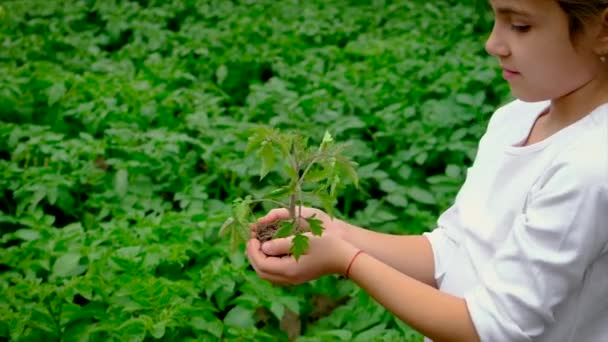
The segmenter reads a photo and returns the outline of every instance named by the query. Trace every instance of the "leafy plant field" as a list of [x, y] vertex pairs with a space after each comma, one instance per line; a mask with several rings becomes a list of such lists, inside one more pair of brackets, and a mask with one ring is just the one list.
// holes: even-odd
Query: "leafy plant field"
[[[43, 0], [5, 0], [0, 2], [0, 318], [0, 339], [15, 341], [139, 341], [160, 339], [170, 341], [278, 341], [421, 341], [421, 336], [395, 318], [347, 280], [331, 276], [297, 287], [276, 287], [256, 277], [241, 249], [235, 251], [217, 234], [236, 197], [260, 196], [273, 190], [284, 180], [280, 170], [273, 170], [260, 182], [258, 160], [244, 153], [250, 128], [262, 125], [304, 133], [318, 144], [327, 129], [337, 141], [350, 142], [349, 154], [358, 164], [359, 188], [346, 184], [334, 204], [337, 215], [380, 232], [419, 233], [432, 229], [438, 216], [451, 202], [476, 151], [476, 145], [494, 108], [508, 98], [495, 61], [482, 48], [491, 24], [480, 6], [459, 1], [385, 0], [338, 1], [210, 0]], [[258, 215], [269, 208], [257, 206]]]

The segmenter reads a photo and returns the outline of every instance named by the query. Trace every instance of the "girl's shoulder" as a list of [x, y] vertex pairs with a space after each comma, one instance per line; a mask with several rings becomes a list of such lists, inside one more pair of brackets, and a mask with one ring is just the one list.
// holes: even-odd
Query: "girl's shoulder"
[[507, 125], [512, 127], [522, 125], [527, 125], [530, 121], [535, 119], [541, 113], [550, 105], [550, 101], [530, 102], [526, 102], [516, 99], [501, 106], [495, 111], [490, 119], [488, 126], [488, 130], [497, 127], [503, 127]]
[[568, 140], [568, 144], [564, 144], [554, 155], [553, 161], [545, 170], [545, 175], [564, 174], [566, 178], [573, 182], [577, 183], [577, 187], [582, 189], [586, 187], [599, 188], [604, 192], [604, 198], [608, 200], [608, 103], [591, 112], [581, 125], [579, 130]]
[[590, 114], [586, 123], [573, 141], [557, 156], [556, 161], [564, 164], [568, 164], [582, 172], [581, 176], [587, 177], [601, 183], [608, 184], [608, 105], [604, 105]]
[[490, 119], [485, 132], [480, 143], [493, 141], [492, 145], [496, 143], [503, 147], [510, 144], [515, 144], [521, 139], [523, 134], [527, 134], [529, 129], [535, 120], [549, 105], [550, 101], [536, 102], [524, 102], [520, 100], [514, 100], [498, 108], [493, 114]]

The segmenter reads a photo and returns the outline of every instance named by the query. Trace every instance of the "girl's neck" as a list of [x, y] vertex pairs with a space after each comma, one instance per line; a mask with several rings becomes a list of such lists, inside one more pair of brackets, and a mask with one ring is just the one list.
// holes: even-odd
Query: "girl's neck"
[[601, 105], [608, 102], [608, 78], [603, 81], [595, 79], [574, 91], [562, 97], [552, 100], [549, 108], [538, 116], [526, 140], [523, 145], [530, 145], [541, 141], [551, 136], [566, 127], [578, 121], [589, 114], [595, 109]]
[[570, 125], [586, 116], [599, 106], [608, 102], [608, 77], [594, 79], [570, 93], [558, 98], [552, 100], [546, 119], [546, 124], [558, 130]]

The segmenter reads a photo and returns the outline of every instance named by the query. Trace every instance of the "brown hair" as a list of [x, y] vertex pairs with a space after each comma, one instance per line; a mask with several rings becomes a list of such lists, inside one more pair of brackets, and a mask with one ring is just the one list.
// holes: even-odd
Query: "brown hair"
[[608, 0], [557, 0], [561, 7], [568, 16], [570, 21], [570, 31], [573, 36], [584, 31], [586, 21], [602, 13], [604, 9], [608, 8]]

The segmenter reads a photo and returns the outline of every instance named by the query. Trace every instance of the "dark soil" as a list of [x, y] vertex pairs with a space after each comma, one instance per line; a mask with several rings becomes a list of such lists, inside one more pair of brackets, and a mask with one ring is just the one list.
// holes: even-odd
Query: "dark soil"
[[256, 236], [258, 240], [262, 243], [263, 243], [272, 239], [275, 233], [278, 231], [279, 227], [278, 225], [273, 223], [274, 224], [264, 225], [258, 226], [256, 230]]
[[[273, 239], [275, 234], [279, 230], [279, 226], [275, 223], [264, 225], [256, 227], [256, 236], [258, 240], [262, 243]], [[297, 231], [301, 233], [310, 231], [308, 227], [298, 226]]]

